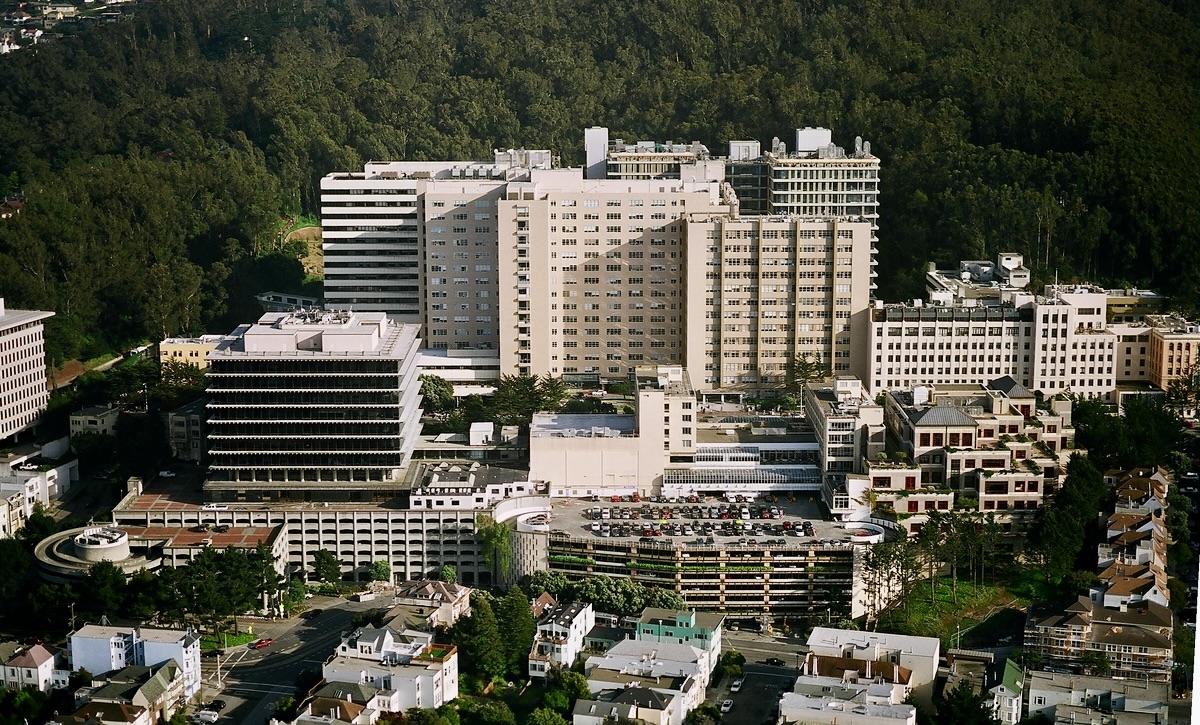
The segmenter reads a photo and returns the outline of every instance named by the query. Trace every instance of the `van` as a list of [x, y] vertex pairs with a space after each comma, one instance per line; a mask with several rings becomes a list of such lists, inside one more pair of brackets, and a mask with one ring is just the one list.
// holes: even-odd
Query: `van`
[[197, 720], [204, 723], [216, 723], [220, 717], [218, 712], [210, 710], [201, 710], [196, 715]]

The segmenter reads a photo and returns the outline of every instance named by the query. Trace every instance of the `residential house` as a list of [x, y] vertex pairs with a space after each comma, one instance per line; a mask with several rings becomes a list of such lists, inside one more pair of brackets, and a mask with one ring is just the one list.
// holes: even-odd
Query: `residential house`
[[557, 602], [556, 598], [544, 590], [543, 592], [531, 601], [531, 610], [535, 620], [539, 619], [556, 606]]
[[580, 698], [575, 703], [572, 714], [572, 725], [607, 725], [614, 722], [636, 721], [637, 705], [626, 703], [617, 703], [600, 699], [593, 699], [587, 700]]
[[388, 628], [361, 627], [352, 631], [342, 639], [337, 651], [337, 655], [384, 662], [398, 662], [416, 656], [432, 643], [433, 638], [431, 633], [410, 630], [398, 631]]
[[552, 669], [570, 668], [584, 649], [586, 635], [595, 627], [595, 612], [591, 604], [582, 602], [558, 603], [538, 619], [533, 643], [528, 658], [528, 673], [530, 677], [545, 678]]
[[184, 683], [182, 670], [174, 660], [169, 660], [164, 663], [151, 667], [136, 665], [125, 667], [93, 680], [91, 686], [82, 688], [76, 694], [76, 700], [89, 704], [105, 704], [130, 708], [129, 713], [138, 712], [137, 718], [148, 717], [150, 723], [167, 721], [178, 710], [185, 705]]
[[156, 721], [150, 711], [143, 707], [134, 706], [121, 703], [99, 702], [90, 702], [81, 706], [72, 714], [58, 717], [47, 725], [156, 725]]
[[72, 437], [82, 433], [93, 433], [103, 435], [114, 435], [116, 428], [116, 423], [120, 413], [118, 408], [107, 406], [85, 406], [70, 416], [70, 433]]
[[627, 639], [634, 638], [634, 630], [597, 623], [584, 637], [584, 651], [591, 653], [604, 652], [620, 641]]
[[994, 669], [995, 675], [988, 681], [996, 680], [987, 691], [993, 716], [1005, 725], [1014, 725], [1021, 720], [1025, 688], [1025, 674], [1021, 668], [1010, 659], [1006, 659], [1002, 667]]
[[322, 670], [324, 678], [331, 683], [345, 683], [363, 685], [383, 690], [387, 700], [385, 710], [402, 711], [413, 707], [436, 708], [458, 697], [458, 670], [457, 649], [452, 645], [433, 644], [431, 634], [409, 630], [398, 632], [385, 628], [366, 627], [355, 630], [342, 640], [337, 652], [324, 663]]
[[395, 604], [431, 609], [427, 621], [429, 628], [434, 629], [439, 627], [450, 628], [462, 617], [470, 614], [470, 596], [473, 589], [455, 583], [424, 579], [404, 582], [398, 585], [395, 594]]
[[1137, 468], [1126, 471], [1105, 471], [1105, 482], [1112, 488], [1116, 496], [1115, 511], [1119, 513], [1126, 512], [1137, 512], [1160, 513], [1165, 508], [1171, 477], [1168, 471], [1160, 467], [1152, 468]]
[[49, 692], [54, 686], [54, 673], [56, 661], [55, 655], [43, 645], [36, 644], [6, 660], [3, 665], [3, 686], [8, 689], [18, 689], [33, 688], [43, 692]]
[[682, 719], [678, 713], [680, 698], [676, 695], [644, 687], [633, 686], [617, 690], [607, 691], [595, 700], [577, 700], [572, 715], [572, 725], [606, 725], [612, 722], [637, 722], [649, 725], [669, 725]]
[[[331, 682], [320, 687], [298, 707], [297, 717], [291, 721], [290, 725], [327, 725], [344, 723], [348, 725], [373, 725], [383, 713], [392, 711], [391, 706], [393, 702], [392, 693], [365, 685], [336, 682]], [[283, 721], [272, 719], [270, 725], [289, 725]]]

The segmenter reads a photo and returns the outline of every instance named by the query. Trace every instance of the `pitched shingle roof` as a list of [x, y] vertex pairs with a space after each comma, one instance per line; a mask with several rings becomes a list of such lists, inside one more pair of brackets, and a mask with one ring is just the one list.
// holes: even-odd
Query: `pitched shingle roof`
[[939, 405], [912, 412], [910, 417], [913, 425], [921, 427], [926, 426], [936, 427], [951, 426], [974, 426], [976, 421], [956, 407]]
[[43, 664], [54, 659], [54, 655], [42, 645], [34, 645], [24, 652], [15, 656], [4, 664], [7, 666], [27, 668], [38, 668]]
[[987, 385], [988, 388], [1002, 392], [1009, 398], [1035, 398], [1034, 394], [1010, 376], [1004, 376], [991, 381]]

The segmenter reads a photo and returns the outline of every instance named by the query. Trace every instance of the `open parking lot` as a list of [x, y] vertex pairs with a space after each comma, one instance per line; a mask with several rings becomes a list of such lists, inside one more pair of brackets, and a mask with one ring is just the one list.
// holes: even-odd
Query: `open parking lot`
[[690, 500], [609, 500], [599, 501], [567, 500], [555, 502], [553, 508], [553, 529], [567, 532], [570, 536], [637, 540], [679, 546], [694, 544], [722, 545], [741, 544], [750, 546], [791, 545], [802, 542], [831, 544], [848, 543], [852, 537], [839, 523], [825, 520], [816, 498], [798, 497], [792, 500], [782, 496], [739, 501], [697, 496]]
[[734, 704], [730, 711], [722, 716], [723, 725], [763, 725], [767, 723], [775, 723], [778, 715], [778, 703], [782, 693], [792, 691], [797, 673], [792, 669], [747, 663], [744, 669], [742, 685], [737, 692], [730, 692], [727, 687], [720, 690], [714, 704], [719, 707], [723, 700], [731, 699]]

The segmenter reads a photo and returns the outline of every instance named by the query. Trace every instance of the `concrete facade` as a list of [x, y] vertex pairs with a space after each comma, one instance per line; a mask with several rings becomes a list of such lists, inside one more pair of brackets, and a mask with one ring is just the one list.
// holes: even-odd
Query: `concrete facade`
[[6, 309], [3, 298], [0, 298], [0, 441], [34, 425], [39, 419], [49, 400], [44, 343], [44, 320], [52, 316], [53, 312]]

